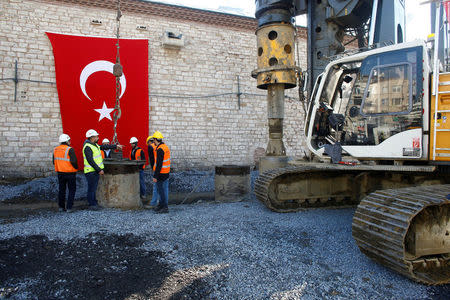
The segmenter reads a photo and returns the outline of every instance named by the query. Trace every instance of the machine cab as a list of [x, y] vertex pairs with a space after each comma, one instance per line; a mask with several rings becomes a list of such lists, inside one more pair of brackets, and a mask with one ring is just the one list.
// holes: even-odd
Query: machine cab
[[416, 41], [373, 50], [340, 59], [329, 64], [323, 74], [318, 79], [311, 100], [305, 132], [309, 149], [320, 157], [325, 156], [326, 145], [338, 145], [342, 150], [342, 155], [348, 155], [360, 159], [390, 159], [395, 160], [426, 159], [427, 140], [423, 139], [424, 131], [428, 130], [428, 118], [424, 118], [428, 109], [428, 85], [429, 69], [426, 45], [422, 42]]

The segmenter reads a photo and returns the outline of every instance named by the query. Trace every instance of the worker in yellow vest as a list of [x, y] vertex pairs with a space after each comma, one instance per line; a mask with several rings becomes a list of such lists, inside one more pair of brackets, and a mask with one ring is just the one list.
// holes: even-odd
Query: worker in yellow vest
[[122, 145], [103, 145], [99, 146], [97, 143], [99, 139], [98, 134], [95, 130], [91, 129], [86, 132], [86, 140], [83, 147], [84, 171], [87, 181], [88, 185], [87, 198], [90, 209], [95, 210], [99, 210], [98, 204], [96, 198], [96, 192], [100, 175], [104, 175], [104, 170], [103, 158], [100, 150], [105, 150], [122, 149]]
[[130, 139], [130, 142], [132, 149], [129, 156], [130, 160], [141, 160], [145, 162], [143, 164], [139, 166], [140, 190], [140, 199], [144, 199], [146, 194], [145, 179], [144, 171], [145, 167], [145, 163], [146, 159], [144, 150], [139, 147], [138, 144], [138, 140], [135, 136]]
[[[73, 205], [76, 189], [76, 172], [78, 171], [78, 167], [77, 158], [74, 150], [70, 145], [71, 141], [69, 135], [65, 134], [59, 135], [59, 141], [60, 145], [54, 149], [53, 154], [53, 163], [58, 176], [59, 191], [58, 194], [58, 201], [59, 211], [64, 211], [71, 212]], [[67, 207], [65, 203], [66, 190], [67, 186], [69, 191], [68, 194]]]
[[162, 141], [163, 137], [160, 131], [156, 131], [153, 135], [154, 141], [156, 147], [155, 152], [155, 163], [153, 167], [153, 182], [156, 183], [157, 192], [160, 199], [159, 203], [155, 210], [158, 213], [168, 213], [168, 195], [169, 189], [168, 187], [169, 183], [170, 165], [171, 167], [170, 151], [169, 147]]

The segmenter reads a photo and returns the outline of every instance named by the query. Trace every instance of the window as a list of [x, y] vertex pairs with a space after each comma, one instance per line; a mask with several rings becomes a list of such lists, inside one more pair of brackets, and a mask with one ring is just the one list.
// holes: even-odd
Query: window
[[401, 105], [402, 103], [402, 98], [393, 98], [392, 105], [397, 106]]
[[423, 82], [423, 60], [424, 48], [421, 46], [385, 52], [368, 56], [363, 60], [356, 78], [346, 114], [346, 122], [344, 126], [345, 135], [341, 140], [341, 144], [346, 146], [357, 145], [377, 145], [399, 133], [414, 128], [419, 128], [423, 126], [422, 115], [423, 98], [422, 94]]
[[[391, 114], [408, 113], [412, 108], [412, 97], [411, 92], [412, 86], [411, 82], [412, 74], [412, 66], [408, 63], [401, 64], [383, 65], [373, 67], [370, 73], [367, 86], [364, 92], [363, 103], [361, 109], [361, 113], [364, 115]], [[393, 92], [391, 94], [387, 94], [383, 93], [385, 88]]]
[[395, 93], [401, 93], [401, 86], [393, 86], [392, 90], [394, 94]]

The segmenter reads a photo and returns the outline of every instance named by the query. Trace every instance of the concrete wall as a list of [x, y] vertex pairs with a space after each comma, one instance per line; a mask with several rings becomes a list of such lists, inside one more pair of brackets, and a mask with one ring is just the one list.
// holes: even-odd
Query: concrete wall
[[[254, 88], [257, 81], [250, 77], [251, 71], [256, 68], [256, 38], [252, 29], [243, 29], [180, 19], [124, 11], [121, 24], [121, 36], [125, 38], [145, 38], [149, 40], [149, 75], [150, 131], [159, 130], [165, 135], [167, 143], [171, 149], [174, 169], [202, 168], [231, 163], [253, 163], [255, 149], [267, 146], [267, 128], [265, 91]], [[14, 77], [14, 61], [18, 60], [19, 78], [55, 82], [54, 60], [51, 45], [44, 32], [49, 31], [70, 34], [113, 37], [115, 28], [115, 10], [66, 2], [29, 0], [1, 0], [0, 5], [0, 65], [1, 79]], [[58, 97], [55, 84], [20, 81], [17, 87], [17, 101], [14, 103], [14, 84], [12, 80], [1, 80], [0, 88], [0, 176], [20, 176], [31, 177], [47, 175], [52, 172], [51, 154], [62, 131]], [[288, 155], [303, 155], [303, 110], [298, 100], [298, 89], [287, 92], [292, 98], [286, 100], [285, 141]], [[186, 36], [187, 45], [179, 50], [164, 48], [159, 40], [166, 29], [176, 29]], [[241, 107], [239, 110], [237, 96], [195, 97], [190, 95], [212, 95], [237, 92], [237, 75], [240, 76], [241, 91], [248, 94], [241, 95]], [[298, 39], [301, 68], [306, 69], [306, 40], [304, 36]], [[99, 26], [89, 24], [92, 19], [102, 20], [103, 24]], [[146, 25], [149, 31], [140, 31], [135, 28], [139, 25]]]

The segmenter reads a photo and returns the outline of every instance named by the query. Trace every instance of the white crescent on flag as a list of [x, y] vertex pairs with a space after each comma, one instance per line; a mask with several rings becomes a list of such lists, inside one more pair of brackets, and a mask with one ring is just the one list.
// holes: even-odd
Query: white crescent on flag
[[[84, 95], [91, 101], [93, 100], [87, 95], [86, 88], [86, 81], [88, 80], [89, 76], [96, 72], [101, 71], [105, 71], [113, 74], [114, 63], [108, 61], [102, 60], [99, 60], [92, 62], [85, 66], [80, 75], [80, 87]], [[121, 92], [119, 98], [121, 98], [124, 93], [126, 89], [126, 81], [125, 74], [121, 74], [123, 75], [118, 79], [121, 85]]]

